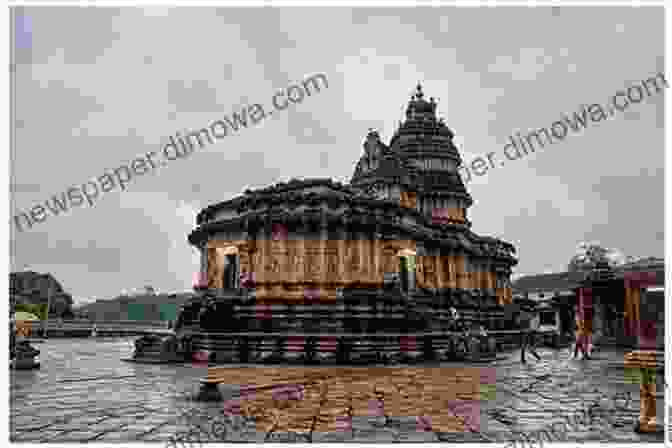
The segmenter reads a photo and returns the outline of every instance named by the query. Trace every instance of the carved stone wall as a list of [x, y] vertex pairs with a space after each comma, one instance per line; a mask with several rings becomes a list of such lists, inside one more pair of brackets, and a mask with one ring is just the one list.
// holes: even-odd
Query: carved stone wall
[[488, 289], [494, 292], [497, 288], [497, 273], [492, 271], [495, 267], [475, 264], [468, 272], [466, 268], [466, 260], [464, 256], [458, 255], [422, 255], [418, 257], [418, 286], [427, 289], [458, 289], [456, 288], [483, 290]]
[[[262, 231], [258, 240], [210, 240], [207, 245], [208, 287], [220, 289], [223, 285], [224, 261], [226, 253], [236, 249], [239, 259], [241, 276], [253, 277], [257, 299], [269, 298], [303, 300], [308, 295], [315, 299], [335, 300], [337, 289], [357, 286], [371, 288], [379, 288], [384, 284], [385, 273], [397, 273], [399, 269], [399, 256], [418, 253], [416, 242], [411, 240], [385, 240], [365, 239], [369, 234], [338, 233], [341, 237], [354, 236], [361, 239], [273, 239], [270, 232]], [[415, 256], [415, 276], [418, 287], [426, 289], [455, 289], [490, 290], [496, 293], [498, 304], [511, 303], [511, 290], [498, 280], [493, 266], [483, 263], [468, 263], [464, 255], [426, 255]], [[325, 236], [325, 230], [318, 235]]]
[[497, 302], [498, 304], [503, 305], [509, 305], [513, 303], [512, 290], [511, 288], [497, 288], [496, 290]]
[[207, 263], [205, 263], [207, 270], [208, 288], [212, 288], [216, 289], [223, 288], [223, 277], [225, 265], [225, 256], [233, 254], [237, 255], [241, 274], [250, 272], [249, 243], [245, 240], [209, 240], [206, 246]]
[[466, 222], [466, 209], [458, 207], [433, 207], [431, 211], [432, 221], [435, 223]]

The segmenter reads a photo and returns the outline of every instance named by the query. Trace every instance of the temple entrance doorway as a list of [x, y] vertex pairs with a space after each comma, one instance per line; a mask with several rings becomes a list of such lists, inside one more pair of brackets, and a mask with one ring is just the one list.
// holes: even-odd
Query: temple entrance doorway
[[415, 288], [415, 268], [416, 252], [409, 249], [402, 249], [397, 253], [399, 268], [399, 272], [401, 287], [402, 291], [407, 292]]
[[223, 268], [222, 281], [223, 289], [237, 289], [239, 281], [239, 273], [240, 265], [238, 249], [234, 246], [229, 246], [223, 250]]

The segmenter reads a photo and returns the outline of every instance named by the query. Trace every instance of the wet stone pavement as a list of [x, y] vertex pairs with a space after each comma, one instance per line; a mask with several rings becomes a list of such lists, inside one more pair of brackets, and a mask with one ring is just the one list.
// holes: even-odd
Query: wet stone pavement
[[[663, 435], [638, 435], [632, 430], [639, 414], [639, 385], [626, 383], [624, 370], [612, 366], [623, 359], [623, 351], [601, 351], [590, 361], [569, 360], [569, 350], [540, 349], [542, 360], [529, 359], [527, 365], [520, 365], [518, 351], [491, 365], [446, 364], [426, 366], [355, 368], [247, 367], [229, 366], [225, 374], [231, 384], [220, 386], [225, 402], [207, 403], [193, 401], [208, 367], [196, 365], [145, 365], [122, 362], [132, 353], [132, 339], [52, 339], [36, 346], [41, 350], [41, 370], [10, 372], [10, 440], [17, 442], [167, 442], [171, 436], [191, 433], [194, 438], [213, 441], [324, 442], [498, 442], [514, 440], [520, 432], [532, 433], [578, 413], [588, 403], [607, 417], [568, 427], [557, 442], [663, 442]], [[240, 386], [278, 384], [274, 389], [262, 388], [241, 394]], [[663, 413], [663, 389], [658, 389], [657, 412]]]

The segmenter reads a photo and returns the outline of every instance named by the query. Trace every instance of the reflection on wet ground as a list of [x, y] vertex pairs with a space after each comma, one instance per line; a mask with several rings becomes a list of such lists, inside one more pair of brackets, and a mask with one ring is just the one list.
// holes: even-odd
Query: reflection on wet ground
[[[192, 401], [208, 369], [201, 365], [144, 365], [121, 362], [132, 352], [132, 339], [51, 339], [39, 345], [43, 366], [39, 371], [11, 371], [11, 439], [18, 441], [164, 441], [177, 433], [188, 432], [193, 424], [193, 415], [210, 422], [224, 418], [254, 419], [251, 425], [227, 432], [227, 440], [268, 441], [375, 441], [382, 442], [403, 441], [510, 441], [519, 431], [530, 433], [566, 419], [588, 405], [601, 410], [603, 418], [569, 428], [564, 441], [663, 441], [663, 435], [637, 435], [632, 430], [639, 412], [639, 385], [624, 383], [624, 371], [608, 366], [623, 357], [623, 351], [601, 352], [590, 362], [569, 360], [568, 350], [541, 350], [542, 361], [519, 365], [519, 352], [512, 352], [508, 359], [484, 366], [445, 364], [430, 366], [347, 368], [228, 366], [221, 374], [227, 379], [220, 389], [225, 397], [224, 403], [203, 403]], [[661, 386], [658, 400], [659, 412], [663, 412], [663, 390]], [[217, 439], [221, 432], [201, 437]], [[612, 399], [619, 392], [620, 400]]]

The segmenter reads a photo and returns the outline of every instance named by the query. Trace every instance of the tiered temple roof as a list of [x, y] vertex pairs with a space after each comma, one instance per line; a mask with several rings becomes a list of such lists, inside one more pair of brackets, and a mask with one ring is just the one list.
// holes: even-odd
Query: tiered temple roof
[[[498, 288], [508, 288], [511, 269], [517, 262], [513, 245], [496, 238], [481, 236], [473, 232], [466, 211], [473, 202], [458, 173], [461, 157], [452, 141], [453, 133], [436, 115], [436, 101], [432, 98], [427, 102], [419, 85], [407, 107], [406, 118], [387, 145], [383, 143], [375, 130], [370, 130], [363, 145], [364, 153], [358, 162], [350, 183], [345, 184], [328, 179], [296, 179], [253, 190], [248, 189], [240, 196], [205, 208], [197, 215], [197, 227], [189, 236], [190, 243], [200, 248], [204, 253], [217, 247], [245, 246], [243, 259], [248, 260], [263, 245], [262, 241], [272, 237], [274, 226], [282, 226], [292, 239], [367, 241], [374, 247], [374, 240], [384, 243], [377, 249], [369, 249], [368, 242], [357, 250], [387, 251], [385, 257], [403, 247], [418, 256], [418, 269], [448, 288], [471, 290], [475, 294]], [[251, 269], [267, 269], [265, 264]], [[347, 258], [347, 251], [337, 256]]]
[[375, 131], [370, 131], [364, 144], [365, 153], [357, 164], [351, 183], [356, 186], [365, 187], [377, 183], [391, 183], [403, 185], [412, 191], [463, 199], [469, 207], [473, 202], [456, 170], [437, 169], [436, 164], [422, 165], [425, 160], [450, 162], [454, 167], [458, 167], [462, 162], [460, 155], [452, 140], [454, 134], [436, 114], [437, 103], [433, 97], [426, 101], [420, 85], [418, 84], [416, 93], [412, 96], [406, 111], [406, 119], [397, 130], [391, 140], [389, 146], [381, 142], [379, 134]]

